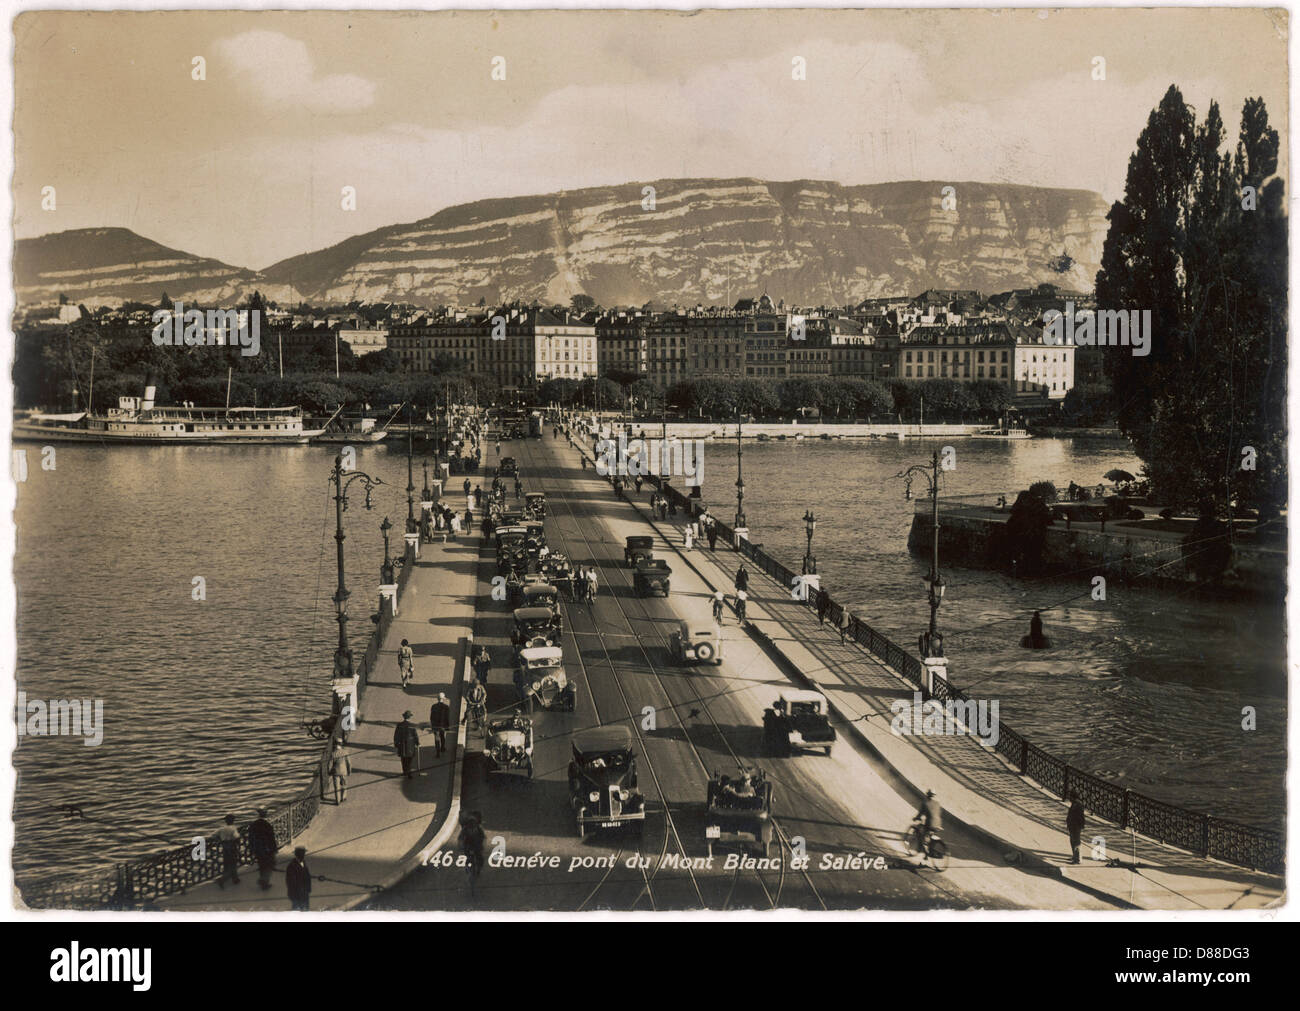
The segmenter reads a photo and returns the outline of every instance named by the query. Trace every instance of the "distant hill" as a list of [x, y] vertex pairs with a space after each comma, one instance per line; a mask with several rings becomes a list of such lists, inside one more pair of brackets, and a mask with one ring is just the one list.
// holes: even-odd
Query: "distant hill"
[[[20, 301], [54, 298], [61, 290], [76, 302], [95, 292], [155, 300], [163, 287], [175, 297], [229, 299], [255, 288], [280, 301], [397, 300], [429, 305], [517, 299], [567, 303], [571, 295], [584, 292], [605, 305], [726, 303], [764, 290], [788, 302], [841, 304], [886, 294], [914, 294], [930, 287], [971, 288], [990, 293], [1049, 281], [1067, 289], [1092, 289], [1106, 231], [1107, 203], [1095, 192], [1003, 184], [921, 181], [855, 186], [815, 181], [772, 182], [744, 179], [677, 179], [481, 201], [454, 206], [413, 224], [388, 226], [253, 272], [163, 247], [124, 229], [81, 230], [18, 242], [15, 255]], [[955, 188], [956, 209], [943, 210], [943, 186]], [[643, 209], [643, 186], [655, 187], [654, 209]]]
[[296, 300], [296, 293], [284, 288], [272, 291], [258, 272], [169, 248], [123, 228], [88, 228], [61, 232], [15, 242], [13, 263], [18, 305], [54, 300], [64, 293], [72, 303], [135, 300], [156, 303], [164, 290], [175, 299], [232, 304], [246, 292], [258, 287], [271, 299]]

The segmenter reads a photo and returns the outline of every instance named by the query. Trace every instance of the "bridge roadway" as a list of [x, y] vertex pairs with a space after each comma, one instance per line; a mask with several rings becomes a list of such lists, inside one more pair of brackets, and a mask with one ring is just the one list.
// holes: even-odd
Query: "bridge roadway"
[[[370, 909], [521, 910], [827, 909], [1112, 908], [1061, 881], [1007, 865], [1001, 853], [962, 831], [945, 831], [954, 856], [946, 873], [913, 866], [901, 843], [915, 806], [889, 770], [843, 732], [832, 756], [767, 757], [761, 747], [762, 710], [789, 681], [727, 613], [722, 667], [678, 667], [667, 656], [667, 638], [678, 617], [709, 615], [706, 584], [660, 539], [655, 551], [673, 566], [671, 597], [637, 598], [622, 556], [623, 537], [649, 529], [591, 470], [579, 470], [577, 454], [547, 433], [544, 439], [504, 442], [503, 454], [517, 456], [525, 489], [548, 493], [547, 541], [577, 564], [596, 562], [602, 581], [594, 607], [565, 600], [563, 646], [570, 678], [578, 684], [577, 712], [536, 714], [535, 779], [487, 779], [468, 741], [461, 809], [481, 811], [490, 847], [514, 862], [534, 856], [550, 862], [543, 866], [487, 866], [472, 895], [464, 870], [430, 863], [372, 902]], [[642, 838], [624, 830], [604, 830], [579, 841], [568, 801], [566, 776], [572, 734], [587, 727], [618, 723], [632, 727], [637, 739], [639, 786], [649, 801]], [[695, 866], [708, 855], [703, 830], [706, 784], [711, 770], [734, 771], [739, 764], [761, 766], [775, 783], [773, 867], [726, 867], [727, 848], [716, 849], [712, 867]], [[489, 710], [504, 713], [514, 707], [508, 607], [489, 598], [495, 559], [489, 542], [480, 549], [475, 642], [488, 645], [495, 661], [489, 684]], [[823, 861], [880, 857], [885, 869], [830, 869]], [[807, 870], [791, 866], [796, 850], [808, 856]], [[690, 858], [692, 867], [671, 865], [679, 857]]]

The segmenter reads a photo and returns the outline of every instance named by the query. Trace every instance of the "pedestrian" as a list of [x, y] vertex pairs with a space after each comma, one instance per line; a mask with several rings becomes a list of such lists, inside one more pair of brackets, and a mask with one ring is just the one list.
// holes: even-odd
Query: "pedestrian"
[[747, 592], [744, 590], [737, 590], [736, 597], [736, 610], [739, 623], [743, 624], [746, 619]]
[[636, 475], [634, 479], [635, 490], [638, 495], [642, 489], [643, 481], [643, 477], [640, 475]]
[[307, 851], [305, 847], [299, 846], [294, 849], [294, 858], [286, 867], [286, 884], [292, 911], [309, 911], [309, 900], [311, 889], [311, 875], [305, 861]]
[[418, 730], [410, 721], [413, 713], [408, 710], [404, 712], [402, 721], [396, 725], [394, 735], [394, 747], [401, 760], [402, 769], [407, 779], [413, 779], [413, 768], [418, 768], [419, 744]]
[[486, 687], [491, 667], [491, 656], [489, 651], [485, 645], [480, 647], [475, 659], [474, 666], [477, 680]]
[[449, 701], [445, 693], [440, 692], [430, 710], [430, 726], [434, 737], [435, 747], [435, 757], [441, 757], [446, 747], [446, 732], [449, 728], [450, 722], [450, 710]]
[[472, 484], [469, 478], [466, 478], [463, 484], [463, 489], [465, 494], [467, 498], [471, 495]]
[[348, 778], [351, 774], [350, 758], [345, 748], [339, 748], [335, 753], [332, 760], [330, 769], [336, 806], [341, 805], [346, 799], [347, 794]]
[[481, 485], [475, 487], [474, 492], [474, 504], [475, 508], [481, 508], [483, 494]]
[[218, 882], [219, 886], [224, 889], [228, 877], [237, 885], [241, 882], [238, 874], [240, 837], [239, 832], [235, 825], [235, 814], [226, 814], [224, 823], [218, 830], [216, 834], [221, 845], [223, 857], [223, 867], [222, 874]]
[[1081, 837], [1085, 822], [1083, 806], [1079, 801], [1076, 793], [1072, 791], [1070, 795], [1070, 806], [1067, 814], [1066, 825], [1069, 836], [1072, 853], [1071, 863], [1076, 865], [1081, 863], [1080, 856]]
[[709, 546], [710, 551], [714, 551], [716, 547], [716, 543], [718, 534], [715, 522], [710, 519], [706, 525], [706, 529]]
[[828, 593], [823, 590], [819, 590], [817, 600], [817, 610], [819, 625], [823, 625], [830, 606], [830, 598]]
[[743, 563], [742, 563], [737, 571], [734, 584], [737, 591], [747, 591], [749, 587], [749, 575]]
[[274, 828], [267, 819], [268, 810], [267, 806], [258, 806], [257, 811], [258, 817], [249, 826], [249, 839], [250, 849], [259, 869], [258, 883], [261, 890], [268, 890], [271, 886], [271, 876], [274, 870], [275, 856], [278, 848]]
[[462, 530], [462, 521], [459, 513], [452, 513], [451, 520], [451, 538], [454, 539]]
[[597, 568], [593, 565], [587, 572], [588, 590], [588, 602], [593, 603], [596, 595], [598, 584]]
[[467, 532], [471, 530], [474, 522], [473, 513], [472, 509], [466, 509], [465, 518], [462, 525], [464, 530]]
[[413, 680], [413, 651], [407, 639], [402, 639], [398, 652], [399, 673], [401, 677], [401, 683], [404, 688]]

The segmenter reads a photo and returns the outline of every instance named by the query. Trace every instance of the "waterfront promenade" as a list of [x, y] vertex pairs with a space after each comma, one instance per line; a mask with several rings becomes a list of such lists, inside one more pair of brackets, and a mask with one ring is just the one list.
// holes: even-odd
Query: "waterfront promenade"
[[[1284, 891], [1282, 878], [1199, 857], [1139, 836], [1087, 813], [1081, 865], [1072, 865], [1064, 825], [1067, 806], [1013, 770], [969, 735], [900, 736], [891, 732], [892, 702], [912, 700], [916, 689], [853, 642], [842, 642], [833, 624], [820, 625], [813, 609], [792, 599], [790, 590], [750, 565], [749, 620], [757, 632], [830, 699], [844, 728], [854, 733], [920, 795], [927, 789], [935, 789], [947, 815], [1002, 849], [1008, 862], [1045, 870], [1082, 889], [1123, 906], [1150, 909], [1238, 909], [1266, 907], [1280, 903]], [[683, 555], [710, 586], [732, 592], [735, 574], [744, 558], [720, 542], [713, 553], [704, 546]], [[959, 687], [975, 680], [975, 673], [962, 671], [959, 654], [950, 658], [950, 680]], [[685, 541], [681, 529], [659, 524], [660, 533], [676, 545]], [[1105, 859], [1091, 859], [1094, 838], [1104, 839]]]
[[[428, 726], [429, 708], [440, 691], [449, 695], [454, 726], [460, 717], [460, 689], [473, 617], [477, 535], [452, 542], [423, 545], [398, 602], [398, 611], [382, 643], [376, 668], [362, 694], [359, 723], [346, 745], [353, 767], [346, 802], [337, 806], [328, 792], [316, 816], [297, 840], [282, 840], [270, 891], [258, 889], [256, 865], [242, 867], [240, 885], [207, 883], [157, 901], [156, 907], [168, 911], [287, 911], [290, 907], [283, 873], [296, 845], [308, 848], [307, 863], [313, 877], [311, 909], [350, 909], [401, 878], [419, 863], [420, 854], [447, 834], [454, 835], [459, 783], [456, 730], [447, 732], [448, 749], [437, 759]], [[413, 712], [422, 745], [415, 779], [405, 779], [392, 744], [394, 727], [408, 708]], [[405, 637], [414, 650], [415, 682], [403, 690], [397, 668], [397, 648]], [[361, 588], [366, 576], [353, 576], [353, 620], [364, 620], [373, 591]]]

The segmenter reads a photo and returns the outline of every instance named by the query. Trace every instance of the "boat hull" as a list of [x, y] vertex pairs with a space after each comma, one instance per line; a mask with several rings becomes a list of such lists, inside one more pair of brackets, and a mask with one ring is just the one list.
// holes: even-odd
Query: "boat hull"
[[66, 442], [104, 444], [163, 445], [303, 445], [312, 441], [309, 434], [216, 433], [130, 433], [26, 424], [19, 422], [14, 425], [12, 437], [15, 442]]

